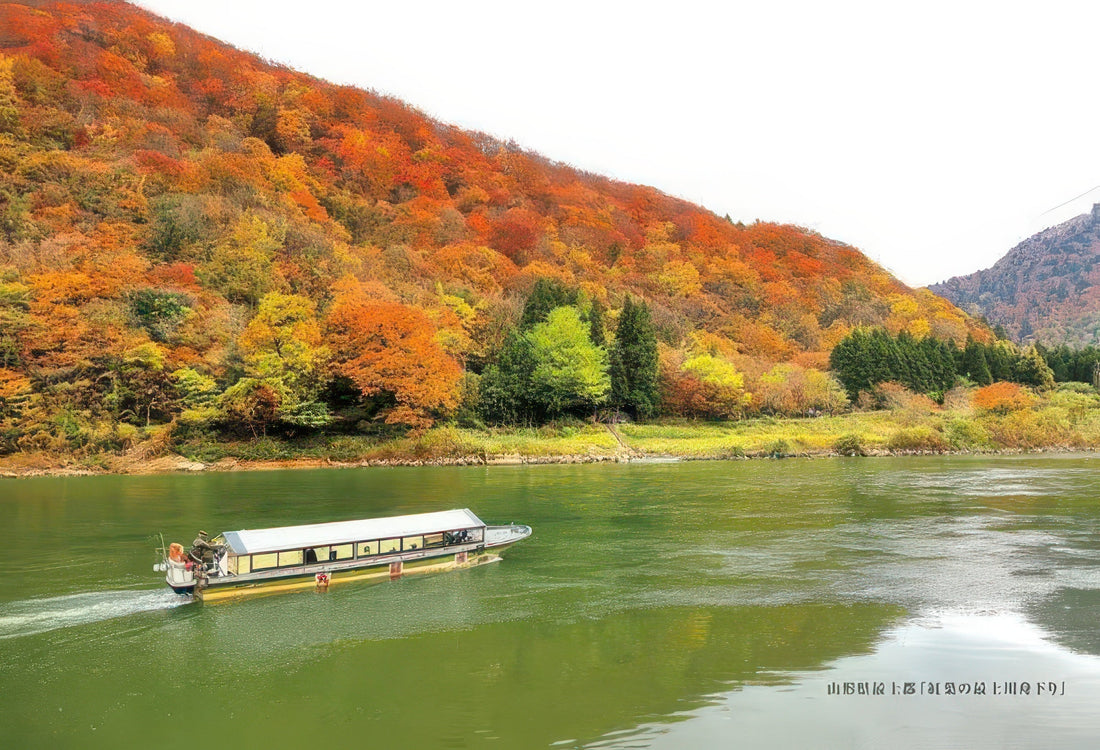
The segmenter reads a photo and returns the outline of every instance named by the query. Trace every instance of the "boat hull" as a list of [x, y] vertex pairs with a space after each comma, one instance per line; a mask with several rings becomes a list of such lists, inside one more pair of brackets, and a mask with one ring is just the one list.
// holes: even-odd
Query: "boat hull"
[[[306, 590], [324, 590], [343, 583], [381, 581], [412, 575], [443, 572], [473, 567], [499, 561], [503, 546], [489, 550], [415, 559], [392, 560], [366, 566], [339, 570], [310, 570], [260, 581], [240, 582], [222, 579], [211, 579], [207, 586], [196, 587], [194, 595], [196, 600], [209, 603], [263, 594], [270, 594]], [[324, 581], [318, 579], [319, 574], [326, 576]]]

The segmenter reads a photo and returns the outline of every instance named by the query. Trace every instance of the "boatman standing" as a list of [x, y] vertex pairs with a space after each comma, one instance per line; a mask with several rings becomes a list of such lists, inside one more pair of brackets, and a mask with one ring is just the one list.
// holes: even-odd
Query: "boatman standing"
[[200, 530], [190, 549], [190, 556], [196, 563], [205, 566], [212, 564], [214, 559], [215, 552], [221, 550], [221, 545], [213, 545], [208, 541], [207, 532]]

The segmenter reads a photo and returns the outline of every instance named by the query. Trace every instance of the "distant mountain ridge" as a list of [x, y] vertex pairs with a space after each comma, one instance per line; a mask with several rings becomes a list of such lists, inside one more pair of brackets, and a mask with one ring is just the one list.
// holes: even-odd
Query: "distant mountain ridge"
[[946, 298], [973, 315], [984, 316], [991, 324], [1003, 326], [1012, 339], [1022, 343], [1037, 342], [1078, 346], [1100, 343], [1100, 204], [1095, 204], [1091, 211], [1040, 232], [1017, 245], [990, 268], [928, 286], [931, 291]]

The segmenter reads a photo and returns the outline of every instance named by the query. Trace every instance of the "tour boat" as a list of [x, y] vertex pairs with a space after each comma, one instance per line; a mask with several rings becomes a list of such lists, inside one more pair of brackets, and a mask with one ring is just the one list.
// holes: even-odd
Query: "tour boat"
[[529, 525], [488, 526], [467, 508], [436, 512], [265, 529], [224, 532], [210, 542], [216, 549], [212, 560], [201, 564], [191, 559], [178, 543], [160, 551], [164, 560], [155, 567], [166, 574], [166, 583], [178, 594], [192, 594], [196, 600], [209, 601], [236, 596], [311, 588], [325, 589], [337, 583], [395, 578], [405, 574], [433, 572], [469, 567], [497, 561], [505, 548], [532, 535]]

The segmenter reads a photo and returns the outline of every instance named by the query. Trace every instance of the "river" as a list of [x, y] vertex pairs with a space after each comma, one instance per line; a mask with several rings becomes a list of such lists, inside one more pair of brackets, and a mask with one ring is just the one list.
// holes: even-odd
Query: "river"
[[[228, 747], [603, 748], [1093, 748], [1100, 731], [1100, 461], [1083, 456], [783, 460], [651, 464], [349, 469], [8, 480], [0, 484], [0, 748]], [[526, 522], [535, 533], [495, 564], [462, 571], [207, 605], [190, 603], [168, 591], [152, 568], [156, 532], [187, 544], [200, 527], [212, 532], [444, 509], [468, 506], [489, 523]]]

